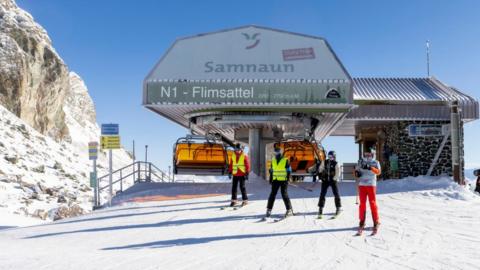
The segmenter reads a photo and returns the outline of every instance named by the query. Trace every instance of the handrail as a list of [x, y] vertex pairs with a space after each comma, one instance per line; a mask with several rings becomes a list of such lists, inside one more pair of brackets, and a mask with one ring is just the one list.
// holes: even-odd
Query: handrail
[[[135, 164], [141, 162], [139, 161], [133, 163], [118, 169], [114, 171], [112, 171], [112, 175], [113, 174], [117, 173], [129, 167], [134, 165]], [[100, 180], [109, 176], [111, 174], [107, 174], [103, 176], [98, 178], [98, 180]]]
[[152, 163], [151, 162], [151, 166], [155, 169], [159, 171], [161, 171], [164, 172], [156, 166]]
[[[133, 176], [134, 183], [144, 181], [152, 182], [150, 181], [154, 180], [163, 182], [172, 181], [174, 180], [166, 173], [150, 162], [137, 161], [116, 170], [112, 172], [112, 176], [119, 173], [121, 175], [114, 177], [116, 178], [112, 181], [112, 185], [120, 183], [120, 191], [123, 192], [123, 182], [124, 180]], [[97, 179], [99, 183], [99, 191], [105, 190], [111, 185], [109, 183], [104, 186], [100, 187], [100, 182], [106, 180], [111, 175], [107, 174]], [[127, 169], [129, 170], [124, 175], [122, 172]], [[152, 180], [152, 175], [156, 177]]]
[[164, 178], [159, 176], [154, 172], [151, 173], [155, 176], [156, 176], [160, 179], [161, 179], [162, 182], [165, 182], [165, 180], [163, 179]]
[[[128, 168], [132, 166], [135, 166], [137, 164], [143, 164], [141, 163], [145, 164], [145, 163], [147, 164], [151, 162], [137, 161], [135, 162], [118, 169], [114, 171], [112, 171], [112, 175], [117, 173]], [[107, 174], [105, 175], [104, 175], [98, 178], [98, 180], [100, 180], [109, 176], [111, 174]], [[159, 168], [158, 170], [160, 170]]]
[[[137, 173], [138, 172], [131, 172], [131, 173], [126, 175], [119, 179], [114, 181], [112, 181], [112, 185], [113, 185], [119, 182], [124, 180], [124, 179], [129, 177]], [[109, 187], [109, 184], [107, 184], [107, 185], [103, 187], [99, 187], [99, 189], [100, 191], [105, 189]]]

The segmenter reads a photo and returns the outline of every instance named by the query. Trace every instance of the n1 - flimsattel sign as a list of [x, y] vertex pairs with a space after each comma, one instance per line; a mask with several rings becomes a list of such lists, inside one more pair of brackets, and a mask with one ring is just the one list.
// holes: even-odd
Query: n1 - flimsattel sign
[[[234, 103], [239, 102], [262, 103], [307, 103], [311, 104], [322, 103], [348, 103], [346, 96], [350, 89], [348, 84], [342, 80], [333, 80], [320, 83], [248, 83], [242, 82], [234, 83], [176, 82], [153, 82], [147, 85], [147, 104], [169, 103], [172, 104], [186, 104], [199, 102], [216, 103]], [[337, 95], [336, 98], [332, 98], [331, 93], [334, 88]], [[326, 95], [330, 90], [330, 96]]]

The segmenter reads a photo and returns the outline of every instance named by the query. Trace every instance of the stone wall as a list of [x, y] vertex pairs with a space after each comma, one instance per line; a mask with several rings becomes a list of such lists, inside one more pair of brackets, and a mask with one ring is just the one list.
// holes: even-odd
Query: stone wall
[[[408, 126], [411, 124], [447, 124], [450, 122], [418, 121], [405, 121], [398, 122], [385, 126], [385, 146], [383, 150], [384, 160], [386, 160], [383, 165], [383, 178], [386, 179], [392, 178], [424, 175], [426, 174], [443, 139], [443, 136], [419, 137], [409, 137], [408, 132]], [[449, 137], [433, 170], [432, 175], [452, 175], [452, 165], [451, 142], [451, 138]], [[390, 171], [390, 165], [387, 158], [394, 153], [398, 155], [398, 176], [392, 175]], [[463, 158], [463, 137], [462, 135], [461, 155]], [[462, 157], [462, 168], [464, 162]], [[463, 126], [462, 131], [463, 134]]]

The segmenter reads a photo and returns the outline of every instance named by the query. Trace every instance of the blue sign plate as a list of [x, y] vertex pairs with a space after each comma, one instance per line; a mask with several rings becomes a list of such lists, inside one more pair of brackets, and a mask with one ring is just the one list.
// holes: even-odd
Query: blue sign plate
[[101, 129], [102, 136], [103, 135], [119, 135], [119, 125], [117, 124], [102, 124]]

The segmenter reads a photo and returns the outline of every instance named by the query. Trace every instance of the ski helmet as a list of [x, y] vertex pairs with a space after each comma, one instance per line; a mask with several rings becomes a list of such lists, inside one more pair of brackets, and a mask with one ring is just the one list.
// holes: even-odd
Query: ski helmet
[[373, 149], [368, 149], [364, 151], [364, 157], [369, 156], [372, 158], [374, 158], [374, 153], [375, 153]]
[[280, 145], [275, 145], [274, 150], [274, 154], [277, 156], [282, 154], [282, 151], [280, 147], [278, 146]]
[[242, 149], [241, 150], [241, 146], [238, 142], [237, 144], [235, 144], [234, 150], [237, 151], [241, 151]]

